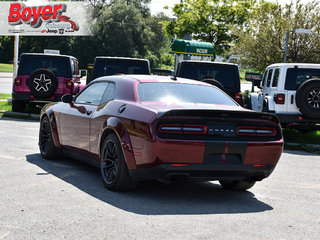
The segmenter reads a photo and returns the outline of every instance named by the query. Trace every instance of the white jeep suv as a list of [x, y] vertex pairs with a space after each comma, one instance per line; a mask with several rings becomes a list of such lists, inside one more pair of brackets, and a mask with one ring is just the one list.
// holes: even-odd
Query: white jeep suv
[[257, 93], [250, 93], [249, 97], [252, 110], [260, 112], [270, 112], [274, 113], [279, 117], [280, 121], [284, 127], [294, 127], [302, 131], [307, 131], [320, 128], [320, 64], [288, 63], [290, 64], [280, 63], [268, 66], [266, 70], [260, 87], [261, 91]]

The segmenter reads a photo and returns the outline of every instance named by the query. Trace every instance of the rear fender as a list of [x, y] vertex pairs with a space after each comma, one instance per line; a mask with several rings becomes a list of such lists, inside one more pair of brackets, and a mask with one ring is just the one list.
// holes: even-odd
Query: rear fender
[[265, 96], [266, 101], [268, 105], [268, 110], [271, 111], [275, 111], [275, 106], [273, 96]]
[[121, 143], [122, 148], [124, 155], [126, 163], [127, 163], [128, 169], [137, 169], [131, 143], [130, 138], [125, 126], [121, 120], [115, 117], [111, 117], [109, 118], [108, 118], [104, 125], [103, 131], [101, 132], [99, 140], [99, 152], [101, 153], [103, 141], [108, 134], [113, 132], [117, 134], [118, 138]]
[[259, 93], [251, 93], [249, 94], [251, 103], [252, 110], [259, 112], [263, 111], [262, 110], [262, 102], [263, 104], [261, 97]]

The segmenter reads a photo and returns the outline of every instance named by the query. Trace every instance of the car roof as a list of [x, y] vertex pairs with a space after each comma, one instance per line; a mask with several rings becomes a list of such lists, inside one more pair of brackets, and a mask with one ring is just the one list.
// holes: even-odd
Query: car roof
[[220, 65], [227, 65], [234, 66], [238, 66], [237, 64], [224, 62], [219, 62], [205, 61], [189, 60], [183, 60], [180, 62], [193, 63], [207, 64]]
[[146, 59], [136, 58], [123, 57], [119, 57], [103, 56], [97, 56], [96, 59], [108, 59], [121, 60], [125, 60], [123, 61], [128, 60], [141, 61], [145, 61], [150, 62]]
[[123, 81], [123, 80], [132, 82], [145, 83], [155, 82], [162, 83], [177, 83], [192, 84], [201, 85], [212, 86], [212, 85], [207, 83], [195, 80], [192, 80], [178, 77], [173, 79], [171, 76], [148, 75], [147, 75], [114, 75], [110, 76], [105, 76], [98, 78], [91, 82], [102, 81], [115, 81], [115, 82], [119, 81]]
[[45, 56], [60, 57], [65, 57], [77, 59], [75, 57], [68, 55], [55, 54], [35, 53], [22, 53], [21, 55], [36, 56]]
[[299, 67], [305, 66], [312, 67], [318, 67], [319, 69], [320, 65], [320, 64], [308, 63], [277, 63], [270, 65], [266, 68], [275, 67], [279, 67], [283, 66], [292, 67], [298, 66]]

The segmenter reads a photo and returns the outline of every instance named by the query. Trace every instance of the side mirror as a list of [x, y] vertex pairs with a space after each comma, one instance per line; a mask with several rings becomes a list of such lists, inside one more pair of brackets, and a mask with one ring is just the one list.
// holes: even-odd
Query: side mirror
[[80, 78], [81, 78], [87, 75], [87, 74], [86, 70], [80, 70]]
[[67, 94], [68, 95], [63, 95], [61, 99], [63, 101], [61, 102], [67, 103], [71, 103], [73, 100], [73, 95]]

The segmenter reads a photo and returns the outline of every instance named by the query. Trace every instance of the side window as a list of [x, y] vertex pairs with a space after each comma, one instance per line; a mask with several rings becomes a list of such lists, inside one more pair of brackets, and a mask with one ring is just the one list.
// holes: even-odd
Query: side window
[[266, 78], [267, 78], [268, 70], [266, 70], [263, 77], [262, 86], [263, 88], [265, 86]]
[[109, 101], [114, 99], [115, 89], [115, 84], [113, 83], [109, 83], [109, 84], [105, 92], [104, 93], [100, 104], [103, 104]]
[[108, 83], [106, 82], [97, 82], [99, 83], [95, 83], [88, 87], [76, 98], [75, 103], [86, 104], [99, 105], [103, 96], [104, 93], [108, 85]]
[[272, 87], [277, 87], [278, 82], [280, 73], [280, 68], [276, 68], [274, 72], [273, 80], [272, 83]]
[[74, 59], [71, 60], [72, 72], [73, 77], [75, 75], [79, 75], [79, 69], [78, 62]]
[[267, 85], [265, 86], [270, 87], [270, 83], [271, 83], [272, 76], [274, 69], [270, 69], [268, 73], [267, 81]]

